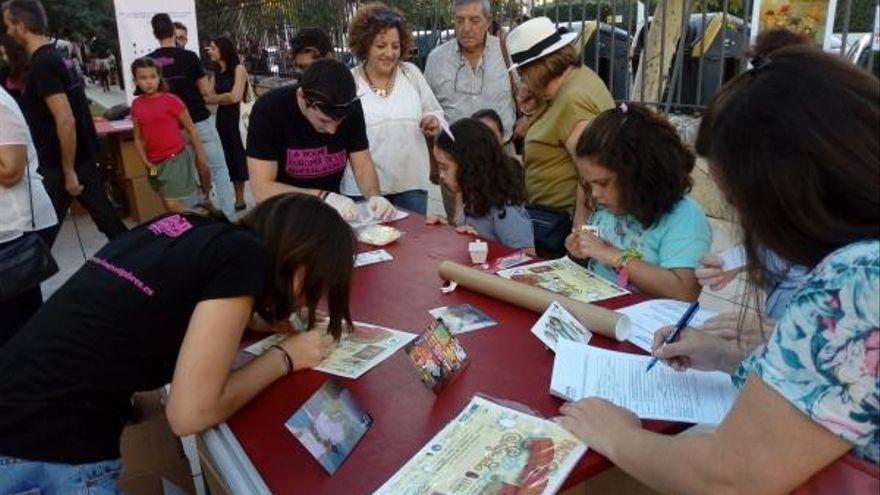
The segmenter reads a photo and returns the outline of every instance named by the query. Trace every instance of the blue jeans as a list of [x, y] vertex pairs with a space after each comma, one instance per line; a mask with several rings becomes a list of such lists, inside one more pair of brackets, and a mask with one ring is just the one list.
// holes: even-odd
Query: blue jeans
[[194, 124], [202, 141], [212, 178], [213, 189], [219, 209], [231, 220], [236, 218], [234, 206], [235, 199], [233, 185], [231, 181], [223, 149], [215, 123], [215, 119], [213, 116]]
[[0, 456], [0, 495], [66, 495], [70, 494], [113, 495], [121, 493], [117, 487], [117, 479], [122, 468], [121, 459], [74, 465], [25, 460]]
[[[406, 210], [420, 214], [425, 215], [427, 211], [427, 203], [428, 195], [426, 190], [412, 190], [399, 193], [382, 195], [397, 208]], [[349, 196], [352, 200], [359, 202], [364, 200], [363, 196]]]

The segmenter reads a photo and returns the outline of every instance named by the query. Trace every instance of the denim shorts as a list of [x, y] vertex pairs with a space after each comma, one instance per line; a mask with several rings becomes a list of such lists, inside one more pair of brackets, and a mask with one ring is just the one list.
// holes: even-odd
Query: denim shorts
[[117, 480], [122, 468], [122, 463], [119, 459], [74, 465], [26, 460], [0, 456], [0, 495], [68, 495], [73, 494], [112, 495], [121, 494], [117, 487]]

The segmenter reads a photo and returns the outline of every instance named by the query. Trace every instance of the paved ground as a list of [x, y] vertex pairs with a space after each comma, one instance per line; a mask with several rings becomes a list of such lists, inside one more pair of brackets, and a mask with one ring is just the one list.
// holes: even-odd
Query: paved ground
[[118, 104], [126, 103], [126, 97], [125, 92], [116, 85], [112, 85], [109, 92], [104, 92], [100, 86], [96, 85], [87, 85], [85, 91], [87, 97], [94, 103], [106, 109]]

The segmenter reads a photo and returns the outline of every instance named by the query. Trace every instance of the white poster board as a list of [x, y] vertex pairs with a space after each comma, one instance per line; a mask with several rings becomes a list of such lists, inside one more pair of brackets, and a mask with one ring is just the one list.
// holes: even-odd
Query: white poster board
[[[765, 5], [781, 13], [781, 7], [789, 9], [794, 14], [790, 17], [801, 19], [801, 24], [813, 21], [819, 21], [819, 24], [823, 24], [822, 29], [823, 34], [821, 43], [823, 50], [828, 50], [832, 47], [835, 15], [836, 15], [837, 0], [754, 0], [750, 28], [750, 41], [752, 45], [760, 32], [762, 16], [766, 12]], [[814, 18], [819, 10], [824, 14], [824, 18], [820, 19]], [[808, 15], [802, 15], [807, 9], [811, 10]], [[818, 46], [818, 40], [814, 40]], [[814, 36], [807, 36], [815, 39]]]
[[116, 18], [121, 56], [121, 64], [124, 86], [129, 106], [133, 99], [134, 84], [130, 72], [130, 66], [134, 60], [147, 54], [159, 47], [159, 41], [155, 39], [150, 22], [152, 17], [158, 13], [167, 13], [173, 21], [181, 22], [188, 27], [188, 42], [185, 48], [199, 54], [199, 47], [197, 25], [194, 0], [114, 0]]

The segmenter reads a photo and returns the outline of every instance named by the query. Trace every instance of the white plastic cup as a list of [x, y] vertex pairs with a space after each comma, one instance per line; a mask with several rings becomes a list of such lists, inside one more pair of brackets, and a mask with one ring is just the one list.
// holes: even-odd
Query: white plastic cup
[[469, 251], [472, 263], [477, 264], [482, 264], [486, 263], [488, 256], [488, 244], [479, 240], [469, 243]]

